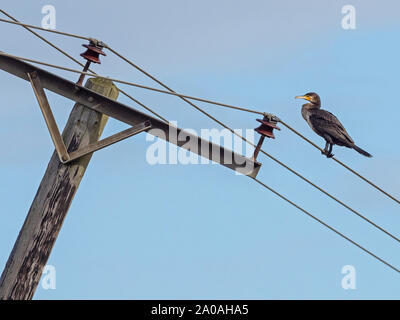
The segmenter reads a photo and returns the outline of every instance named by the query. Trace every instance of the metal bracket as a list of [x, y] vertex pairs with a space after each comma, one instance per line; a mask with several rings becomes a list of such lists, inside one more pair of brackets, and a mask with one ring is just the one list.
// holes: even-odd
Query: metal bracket
[[31, 84], [49, 131], [57, 153], [60, 160], [63, 164], [66, 164], [77, 159], [111, 145], [115, 143], [142, 132], [149, 130], [152, 126], [150, 121], [145, 121], [125, 130], [98, 141], [75, 151], [68, 153], [67, 149], [65, 145], [57, 125], [44, 90], [42, 86], [38, 75], [36, 71], [26, 73]]
[[97, 111], [131, 126], [135, 126], [146, 121], [150, 121], [152, 127], [147, 132], [155, 137], [166, 141], [199, 156], [224, 166], [239, 173], [255, 178], [260, 170], [262, 164], [254, 160], [215, 143], [207, 139], [204, 139], [191, 132], [184, 130], [164, 121], [158, 119], [122, 103], [108, 98], [87, 88], [49, 72], [15, 58], [0, 54], [0, 69], [29, 82], [28, 73], [32, 73], [36, 71], [40, 79], [42, 87], [56, 94], [81, 104], [93, 110]]

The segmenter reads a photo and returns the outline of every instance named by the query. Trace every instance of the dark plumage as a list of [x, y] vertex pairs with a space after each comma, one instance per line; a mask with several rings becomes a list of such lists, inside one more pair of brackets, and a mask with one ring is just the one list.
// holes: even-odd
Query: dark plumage
[[315, 93], [311, 92], [301, 96], [297, 96], [296, 98], [304, 99], [310, 102], [305, 104], [303, 104], [301, 112], [303, 117], [312, 129], [312, 130], [325, 139], [326, 143], [325, 149], [321, 152], [329, 158], [333, 157], [332, 151], [333, 145], [344, 146], [355, 150], [366, 157], [372, 157], [372, 155], [355, 145], [354, 142], [338, 119], [331, 113], [325, 110], [321, 109], [321, 104], [320, 97]]

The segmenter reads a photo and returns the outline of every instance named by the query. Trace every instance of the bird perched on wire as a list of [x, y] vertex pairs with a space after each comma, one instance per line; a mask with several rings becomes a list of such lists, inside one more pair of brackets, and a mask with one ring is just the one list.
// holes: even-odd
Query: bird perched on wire
[[304, 99], [308, 101], [308, 103], [304, 104], [301, 111], [302, 115], [313, 131], [325, 139], [326, 143], [325, 148], [321, 153], [329, 158], [333, 157], [332, 151], [333, 145], [344, 146], [355, 150], [366, 157], [371, 157], [373, 156], [356, 145], [339, 120], [331, 113], [325, 110], [321, 109], [321, 101], [319, 95], [313, 92], [309, 92], [302, 96], [296, 96], [295, 99]]

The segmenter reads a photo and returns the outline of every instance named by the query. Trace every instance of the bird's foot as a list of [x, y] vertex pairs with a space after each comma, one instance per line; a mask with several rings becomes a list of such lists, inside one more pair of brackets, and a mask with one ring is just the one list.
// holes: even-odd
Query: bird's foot
[[333, 154], [327, 150], [323, 150], [322, 149], [321, 154], [326, 156], [327, 158], [331, 158], [335, 155]]

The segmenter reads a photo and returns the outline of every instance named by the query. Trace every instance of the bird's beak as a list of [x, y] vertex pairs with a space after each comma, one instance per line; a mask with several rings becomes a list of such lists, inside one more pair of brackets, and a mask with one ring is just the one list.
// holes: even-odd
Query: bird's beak
[[309, 101], [311, 99], [307, 96], [296, 96], [295, 99], [304, 99]]

